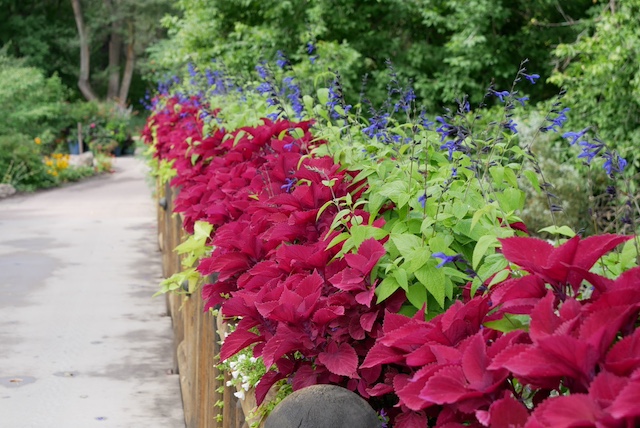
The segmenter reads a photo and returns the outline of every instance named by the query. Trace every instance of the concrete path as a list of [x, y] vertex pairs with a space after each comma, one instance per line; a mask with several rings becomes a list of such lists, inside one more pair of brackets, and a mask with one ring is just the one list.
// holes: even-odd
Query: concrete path
[[0, 428], [163, 428], [184, 427], [178, 376], [169, 373], [173, 363], [171, 328], [164, 297], [151, 298], [161, 278], [160, 254], [157, 249], [155, 208], [142, 163], [132, 158], [117, 158], [114, 163], [116, 173], [58, 189], [0, 200]]

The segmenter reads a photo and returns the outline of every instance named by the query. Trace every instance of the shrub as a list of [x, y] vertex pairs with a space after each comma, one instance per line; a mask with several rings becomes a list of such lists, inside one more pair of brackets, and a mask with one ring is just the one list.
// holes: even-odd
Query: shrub
[[18, 134], [0, 135], [0, 182], [13, 185], [17, 190], [24, 191], [31, 191], [41, 188], [53, 187], [57, 181], [55, 177], [47, 172], [47, 168], [44, 163], [37, 144], [30, 138], [24, 135]]
[[0, 115], [3, 119], [0, 123], [0, 135], [20, 133], [33, 138], [45, 135], [55, 135], [64, 122], [64, 102], [68, 92], [57, 76], [46, 78], [43, 72], [37, 68], [25, 66], [23, 60], [13, 58], [8, 56], [5, 49], [0, 49], [0, 111]]

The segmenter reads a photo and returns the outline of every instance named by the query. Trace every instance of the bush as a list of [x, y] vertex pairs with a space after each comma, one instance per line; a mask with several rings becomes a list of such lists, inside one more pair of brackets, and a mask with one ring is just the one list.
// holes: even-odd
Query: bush
[[46, 78], [43, 72], [37, 68], [25, 66], [23, 60], [10, 57], [6, 54], [6, 49], [0, 49], [0, 118], [0, 135], [23, 134], [32, 138], [45, 135], [55, 135], [62, 126], [64, 119], [65, 101], [68, 91], [57, 76]]
[[47, 172], [46, 166], [43, 161], [37, 144], [27, 136], [20, 134], [12, 134], [10, 135], [0, 135], [0, 182], [10, 184], [20, 191], [31, 191], [41, 188], [53, 187], [57, 181], [55, 177]]

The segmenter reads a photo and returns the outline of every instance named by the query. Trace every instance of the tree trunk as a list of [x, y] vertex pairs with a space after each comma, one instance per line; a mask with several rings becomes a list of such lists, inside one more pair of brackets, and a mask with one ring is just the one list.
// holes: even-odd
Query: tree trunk
[[78, 86], [84, 97], [89, 101], [97, 100], [98, 98], [91, 86], [89, 78], [90, 74], [90, 57], [89, 42], [83, 17], [80, 2], [80, 0], [71, 0], [78, 32], [80, 47], [80, 71], [78, 83]]
[[128, 21], [128, 38], [125, 67], [122, 79], [119, 96], [119, 101], [120, 105], [125, 106], [127, 105], [127, 100], [134, 70], [136, 57], [134, 48], [135, 46], [135, 27], [132, 19]]
[[116, 15], [112, 2], [109, 0], [103, 0], [112, 19], [111, 26], [111, 32], [109, 42], [109, 56], [108, 71], [109, 77], [107, 95], [107, 99], [112, 100], [117, 98], [120, 87], [120, 63], [122, 46], [121, 27], [121, 21]]

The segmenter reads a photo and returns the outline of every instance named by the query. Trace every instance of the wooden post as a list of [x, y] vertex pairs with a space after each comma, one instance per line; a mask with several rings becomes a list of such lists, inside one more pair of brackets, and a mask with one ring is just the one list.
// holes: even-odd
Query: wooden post
[[83, 140], [82, 129], [82, 125], [79, 121], [77, 124], [78, 130], [78, 154], [82, 154], [83, 152]]

